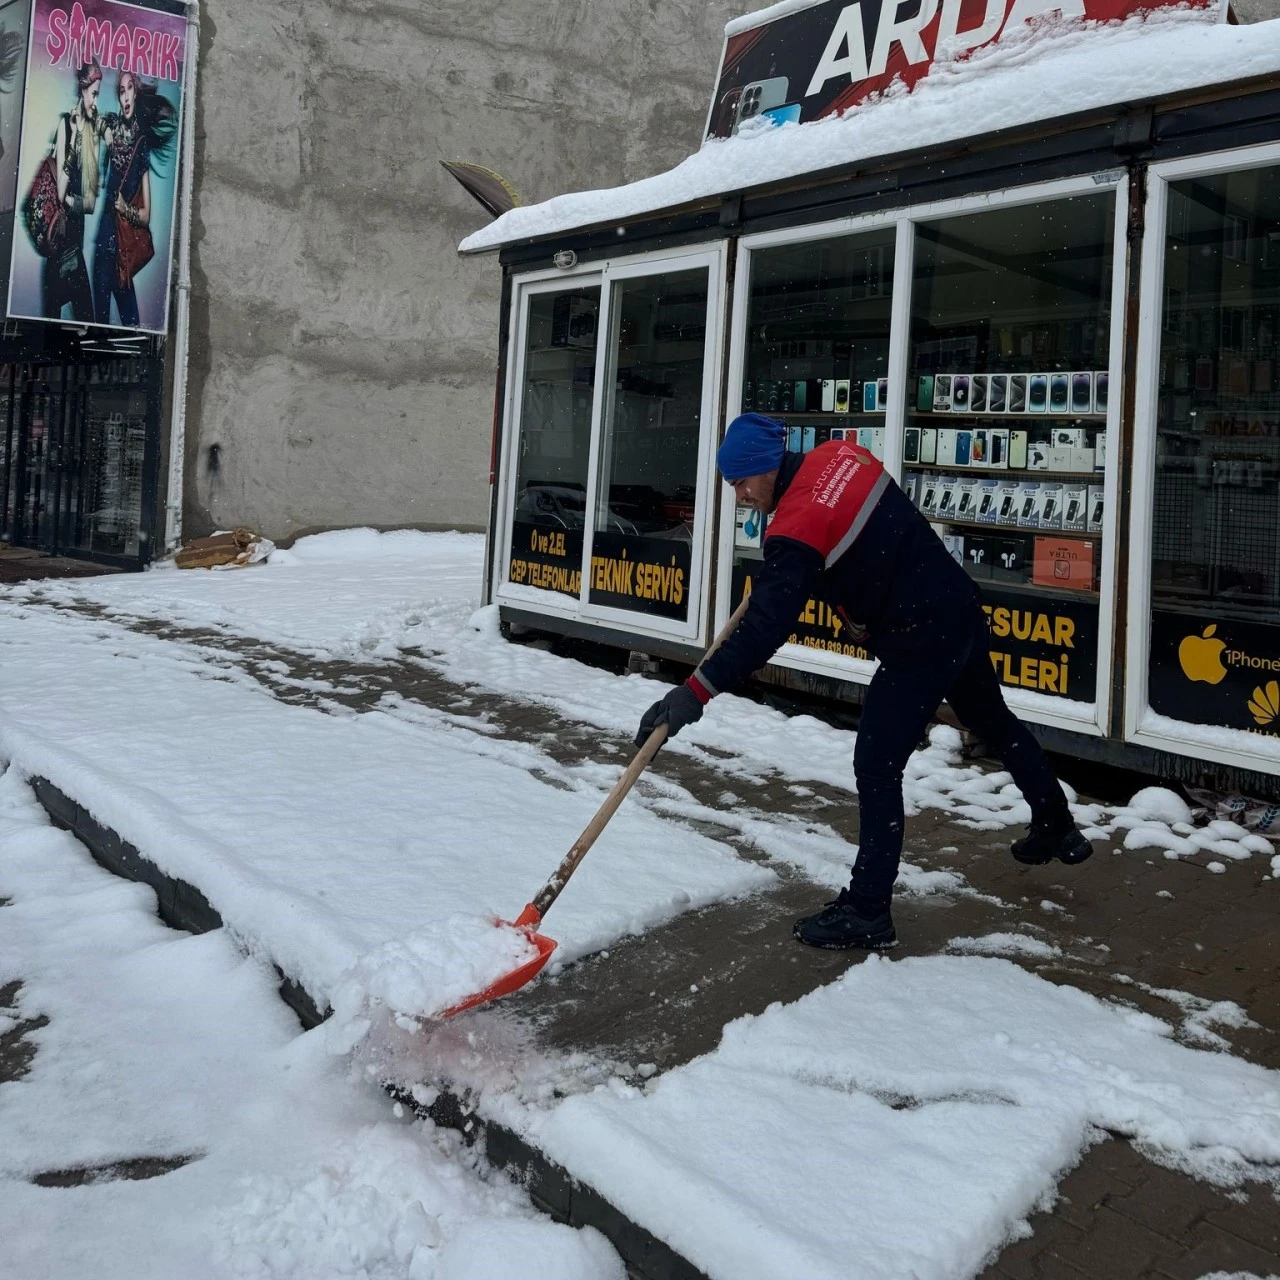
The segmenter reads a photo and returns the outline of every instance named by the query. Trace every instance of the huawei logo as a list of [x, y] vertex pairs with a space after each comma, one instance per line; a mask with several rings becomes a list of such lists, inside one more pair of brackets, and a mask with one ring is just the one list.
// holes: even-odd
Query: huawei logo
[[1256, 723], [1260, 726], [1271, 725], [1280, 715], [1280, 682], [1272, 680], [1264, 687], [1256, 687], [1248, 703], [1248, 707]]

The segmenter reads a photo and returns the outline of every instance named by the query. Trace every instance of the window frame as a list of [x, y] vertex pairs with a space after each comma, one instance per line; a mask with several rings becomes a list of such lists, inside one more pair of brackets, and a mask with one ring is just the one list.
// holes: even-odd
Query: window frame
[[1168, 719], [1177, 732], [1146, 723], [1154, 713], [1149, 700], [1154, 529], [1153, 524], [1160, 350], [1164, 311], [1164, 281], [1169, 185], [1177, 180], [1252, 170], [1280, 164], [1280, 141], [1151, 164], [1148, 170], [1141, 267], [1140, 314], [1135, 381], [1135, 409], [1130, 496], [1129, 572], [1127, 596], [1123, 604], [1126, 618], [1125, 691], [1122, 736], [1127, 743], [1251, 770], [1270, 765], [1269, 772], [1280, 772], [1280, 740], [1242, 730]]
[[[1001, 685], [1007, 704], [1029, 722], [1097, 737], [1109, 736], [1116, 615], [1122, 604], [1117, 595], [1119, 442], [1124, 391], [1125, 306], [1127, 275], [1128, 174], [1115, 167], [1076, 177], [900, 207], [896, 209], [752, 234], [739, 239], [729, 344], [726, 422], [739, 414], [746, 357], [753, 254], [765, 248], [821, 241], [896, 226], [884, 466], [900, 483], [903, 473], [903, 438], [917, 224], [998, 209], [1020, 207], [1105, 191], [1114, 191], [1113, 256], [1109, 355], [1110, 391], [1106, 429], [1110, 444], [1103, 477], [1105, 512], [1101, 550], [1096, 697], [1093, 703], [1082, 704]], [[879, 664], [785, 644], [771, 661], [772, 665], [867, 685]], [[717, 583], [731, 582], [734, 547], [734, 504], [731, 487], [723, 484], [716, 570]], [[729, 591], [717, 592], [715, 625], [722, 626], [729, 614]]]

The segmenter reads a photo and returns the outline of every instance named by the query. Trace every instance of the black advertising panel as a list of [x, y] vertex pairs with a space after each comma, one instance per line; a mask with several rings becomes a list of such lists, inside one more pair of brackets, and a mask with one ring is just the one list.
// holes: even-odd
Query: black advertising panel
[[1155, 610], [1152, 615], [1149, 687], [1149, 704], [1156, 713], [1184, 722], [1225, 727], [1275, 737], [1280, 735], [1280, 626], [1233, 620], [1189, 613]]
[[[794, 630], [788, 639], [789, 643], [832, 654], [869, 661], [871, 656], [863, 644], [853, 636], [849, 628], [828, 602], [816, 597], [807, 601], [798, 618]], [[736, 608], [744, 593], [751, 590], [752, 573], [750, 564], [737, 564], [733, 570], [731, 608]]]
[[682, 539], [669, 539], [622, 533], [597, 531], [595, 535], [589, 572], [589, 600], [592, 604], [682, 621], [687, 619], [692, 558], [690, 543]]
[[1069, 593], [1039, 595], [1023, 591], [1005, 591], [983, 584], [982, 595], [990, 627], [990, 651], [996, 674], [1002, 685], [1086, 703], [1096, 702], [1099, 628], [1099, 604], [1095, 597], [1072, 598]]
[[509, 578], [512, 583], [556, 592], [578, 598], [580, 594], [583, 545], [583, 529], [516, 520], [513, 526], [512, 549]]
[[[1099, 610], [1096, 600], [1033, 596], [1028, 593], [983, 588], [984, 607], [990, 624], [991, 661], [1003, 685], [1090, 703], [1096, 699], [1098, 622]], [[820, 651], [866, 660], [874, 657], [829, 603], [816, 596], [805, 604], [789, 642]], [[735, 607], [750, 587], [751, 575], [747, 565], [738, 565], [734, 572], [731, 603]]]
[[[884, 91], [896, 80], [909, 87], [929, 74], [936, 62], [951, 62], [1034, 20], [1108, 22], [1167, 6], [1170, 0], [990, 0], [864, 0], [827, 0], [748, 30], [735, 29], [728, 39], [709, 118], [707, 137], [721, 138], [764, 125], [810, 121], [843, 112]], [[1190, 7], [1204, 8], [1208, 16], [1216, 12], [1215, 1], [1192, 0]]]

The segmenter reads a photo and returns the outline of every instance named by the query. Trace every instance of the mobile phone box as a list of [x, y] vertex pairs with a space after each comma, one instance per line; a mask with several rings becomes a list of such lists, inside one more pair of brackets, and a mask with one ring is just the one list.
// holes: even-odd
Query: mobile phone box
[[1088, 513], [1087, 518], [1087, 531], [1091, 533], [1101, 533], [1103, 526], [1104, 498], [1104, 486], [1090, 484], [1087, 490]]
[[1085, 483], [1063, 485], [1063, 531], [1084, 533], [1087, 529], [1088, 513], [1088, 487]]
[[979, 481], [976, 499], [976, 519], [979, 523], [994, 524], [998, 521], [999, 511], [1000, 489], [999, 482], [993, 479]]
[[1059, 483], [1045, 483], [1040, 486], [1037, 501], [1037, 528], [1044, 530], [1056, 530], [1062, 527], [1063, 508], [1062, 504], [1063, 486]]
[[940, 466], [956, 465], [956, 440], [957, 432], [953, 429], [938, 429], [936, 464]]
[[920, 463], [927, 465], [935, 464], [937, 460], [937, 430], [933, 428], [922, 428], [920, 435]]
[[1016, 527], [1019, 522], [1022, 486], [1018, 482], [1007, 480], [998, 481], [997, 523], [1007, 527]]
[[995, 469], [1008, 469], [1011, 464], [1010, 459], [1010, 433], [1008, 429], [999, 428], [990, 430], [988, 446], [988, 465]]
[[1019, 491], [1018, 504], [1018, 527], [1033, 529], [1038, 527], [1039, 497], [1040, 484], [1036, 482], [1021, 482], [1018, 487]]

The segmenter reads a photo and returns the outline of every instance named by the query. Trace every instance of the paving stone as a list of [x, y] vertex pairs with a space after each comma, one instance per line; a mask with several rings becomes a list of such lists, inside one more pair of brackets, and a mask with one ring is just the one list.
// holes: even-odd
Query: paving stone
[[1280, 1256], [1274, 1250], [1261, 1248], [1210, 1223], [1202, 1223], [1197, 1228], [1190, 1248], [1182, 1254], [1159, 1265], [1158, 1274], [1171, 1280], [1196, 1280], [1216, 1272], [1251, 1272], [1263, 1278], [1280, 1271]]

